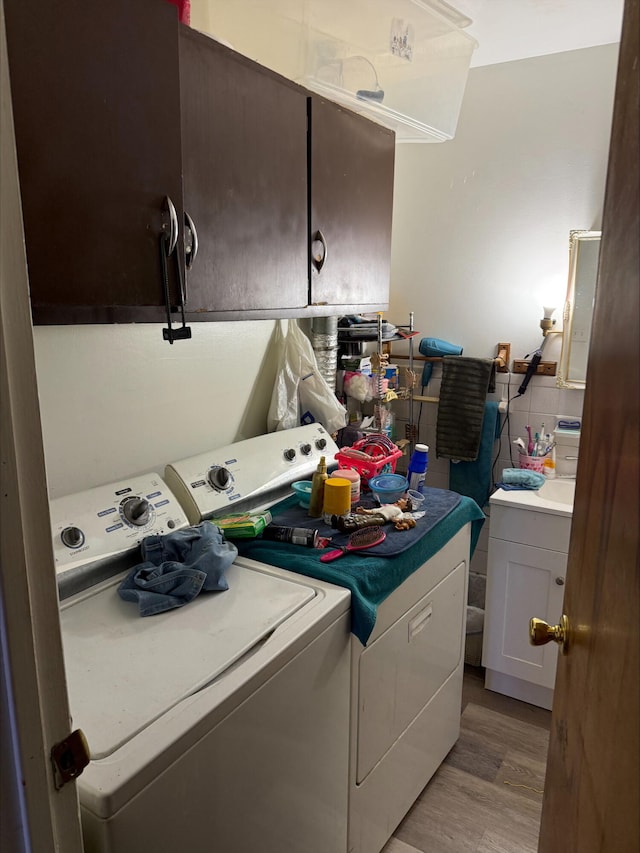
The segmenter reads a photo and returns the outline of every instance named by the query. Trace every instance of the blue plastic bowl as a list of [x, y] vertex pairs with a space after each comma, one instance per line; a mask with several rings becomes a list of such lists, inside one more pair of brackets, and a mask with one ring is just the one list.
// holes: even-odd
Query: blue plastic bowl
[[292, 483], [292, 488], [298, 497], [300, 506], [307, 508], [309, 507], [312, 488], [312, 481], [297, 481]]
[[369, 488], [376, 498], [383, 504], [394, 503], [404, 496], [408, 488], [408, 482], [407, 478], [401, 475], [393, 473], [388, 473], [379, 475], [369, 479], [368, 484]]

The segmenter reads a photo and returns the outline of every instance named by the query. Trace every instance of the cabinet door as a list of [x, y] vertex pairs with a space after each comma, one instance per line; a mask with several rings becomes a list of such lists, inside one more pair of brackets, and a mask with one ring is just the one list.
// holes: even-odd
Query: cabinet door
[[389, 299], [390, 258], [395, 138], [393, 132], [316, 96], [311, 98], [310, 193], [312, 258], [323, 256], [322, 240], [325, 244], [323, 262], [311, 261], [311, 303], [315, 305], [359, 306], [363, 310], [386, 309]]
[[485, 621], [482, 666], [548, 688], [554, 687], [557, 658], [557, 646], [552, 643], [536, 648], [529, 643], [529, 619], [535, 616], [553, 624], [558, 624], [562, 611], [567, 555], [559, 552], [509, 542], [491, 537], [489, 543]]
[[194, 222], [198, 237], [198, 253], [187, 276], [187, 312], [267, 311], [271, 309], [304, 308], [308, 303], [307, 208], [306, 92], [201, 34], [183, 27], [180, 42], [185, 209]]
[[[159, 246], [165, 196], [169, 196], [179, 212], [182, 208], [178, 62], [178, 21], [175, 7], [157, 0], [108, 0], [63, 0], [44, 3], [39, 0], [5, 0], [10, 73], [32, 307], [35, 322], [105, 322], [130, 319], [162, 319], [163, 311], [131, 308], [164, 305]], [[171, 264], [173, 302], [177, 296], [175, 265]]]

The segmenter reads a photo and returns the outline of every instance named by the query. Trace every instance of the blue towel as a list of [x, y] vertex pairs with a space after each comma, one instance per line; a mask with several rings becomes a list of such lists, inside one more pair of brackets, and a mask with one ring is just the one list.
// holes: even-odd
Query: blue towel
[[[471, 553], [475, 547], [485, 516], [474, 501], [463, 496], [457, 506], [449, 511], [426, 534], [400, 555], [393, 557], [371, 556], [366, 552], [345, 555], [334, 562], [322, 563], [319, 557], [326, 551], [259, 539], [236, 540], [241, 555], [308, 576], [346, 587], [351, 591], [351, 631], [365, 645], [375, 625], [378, 606], [410, 575], [445, 545], [466, 523], [471, 522]], [[297, 497], [290, 498], [271, 509], [275, 520], [279, 512], [297, 502]]]
[[[408, 530], [397, 531], [390, 525], [385, 526], [386, 537], [384, 541], [367, 550], [368, 555], [394, 557], [410, 548], [460, 503], [461, 496], [453, 491], [424, 487], [425, 499], [419, 510], [420, 517], [416, 519], [416, 526]], [[306, 509], [295, 506], [283, 507], [274, 518], [274, 524], [311, 529], [317, 529], [320, 536], [332, 538], [331, 547], [341, 547], [348, 543], [349, 535], [332, 528], [323, 522], [322, 518], [310, 518]], [[365, 499], [358, 504], [365, 508], [374, 509], [377, 505], [374, 501]]]
[[197, 526], [184, 529], [163, 536], [155, 535], [146, 537], [140, 545], [144, 562], [135, 566], [120, 585], [118, 592], [123, 600], [138, 603], [140, 616], [148, 616], [182, 606], [197, 596], [201, 590], [210, 591], [222, 591], [228, 589], [225, 572], [235, 559], [238, 553], [235, 545], [225, 540], [221, 530], [207, 521]]
[[[528, 469], [512, 468], [507, 468], [503, 470], [503, 483], [510, 486], [517, 486], [521, 488], [526, 488], [532, 490], [538, 490], [545, 482], [545, 478], [543, 474]], [[501, 486], [504, 484], [498, 484]]]
[[494, 444], [499, 435], [498, 403], [494, 401], [486, 401], [477, 460], [470, 462], [450, 462], [449, 474], [451, 490], [470, 497], [481, 507], [487, 504], [491, 491], [491, 474]]

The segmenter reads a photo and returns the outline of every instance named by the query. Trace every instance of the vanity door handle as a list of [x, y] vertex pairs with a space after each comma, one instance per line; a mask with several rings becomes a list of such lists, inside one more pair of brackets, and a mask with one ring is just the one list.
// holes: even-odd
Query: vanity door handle
[[529, 631], [529, 636], [531, 645], [538, 646], [545, 645], [551, 641], [555, 642], [560, 646], [562, 654], [567, 654], [569, 637], [569, 625], [567, 616], [563, 614], [558, 625], [551, 626], [545, 621], [535, 617], [530, 620]]
[[[169, 223], [163, 222], [160, 237], [160, 256], [162, 280], [166, 311], [167, 327], [163, 329], [163, 339], [173, 344], [175, 340], [191, 339], [191, 328], [186, 326], [185, 315], [185, 307], [186, 295], [180, 261], [178, 254], [174, 254], [178, 240], [178, 219], [175, 207], [170, 197], [166, 195], [164, 204], [169, 216]], [[174, 328], [171, 319], [172, 305], [169, 288], [169, 277], [168, 262], [173, 254], [176, 265], [176, 273], [179, 285], [179, 292], [182, 326]]]

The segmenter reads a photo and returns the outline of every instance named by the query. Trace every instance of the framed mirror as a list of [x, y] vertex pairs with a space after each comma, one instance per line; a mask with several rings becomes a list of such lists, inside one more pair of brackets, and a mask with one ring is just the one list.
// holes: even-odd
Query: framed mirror
[[586, 372], [599, 257], [601, 232], [597, 231], [574, 230], [570, 232], [569, 257], [569, 270], [567, 294], [564, 308], [562, 346], [556, 386], [563, 388], [584, 389], [586, 380]]

